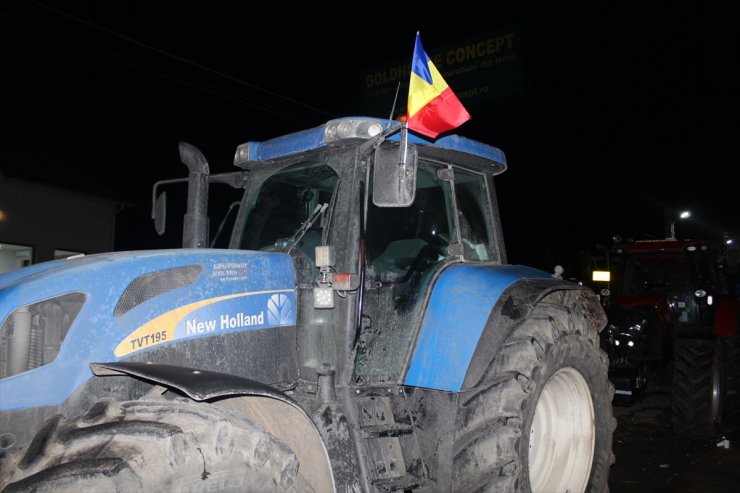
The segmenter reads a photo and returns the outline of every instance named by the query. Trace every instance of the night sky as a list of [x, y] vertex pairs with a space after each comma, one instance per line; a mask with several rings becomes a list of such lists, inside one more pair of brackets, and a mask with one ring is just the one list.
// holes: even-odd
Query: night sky
[[497, 146], [507, 154], [509, 169], [496, 180], [509, 261], [550, 270], [555, 263], [566, 265], [566, 277], [582, 251], [610, 242], [611, 237], [657, 238], [665, 236], [666, 214], [688, 207], [694, 216], [677, 227], [678, 237], [719, 237], [725, 232], [740, 237], [738, 86], [738, 31], [730, 2], [622, 2], [608, 6], [556, 1], [542, 7], [522, 2], [450, 3], [445, 9], [410, 1], [401, 6], [380, 2], [335, 9], [325, 3], [296, 8], [283, 2], [252, 9], [247, 2], [69, 1], [16, 1], [0, 3], [1, 90], [0, 172], [11, 177], [37, 180], [118, 199], [130, 204], [119, 214], [116, 250], [178, 246], [155, 236], [149, 216], [150, 189], [155, 180], [185, 176], [186, 168], [179, 162], [178, 141], [187, 141], [204, 151], [213, 172], [231, 171], [235, 146], [249, 140], [260, 140], [318, 125], [332, 118], [362, 114], [363, 75], [372, 67], [411, 58], [416, 30], [420, 31], [427, 53], [480, 33], [515, 28], [520, 40], [521, 83], [517, 97], [504, 97], [484, 107], [468, 106], [472, 118], [455, 132]]

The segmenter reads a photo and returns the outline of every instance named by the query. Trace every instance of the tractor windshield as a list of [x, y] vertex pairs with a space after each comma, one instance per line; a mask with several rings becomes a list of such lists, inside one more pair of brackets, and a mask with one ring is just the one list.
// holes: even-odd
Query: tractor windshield
[[693, 254], [663, 252], [633, 254], [615, 258], [615, 276], [614, 293], [617, 297], [632, 298], [659, 295], [665, 298], [677, 323], [696, 324], [704, 317], [699, 305], [704, 298], [697, 298], [695, 293], [701, 290], [711, 293], [724, 292], [717, 270], [717, 264], [713, 255], [709, 253], [697, 252]]
[[[267, 178], [258, 189], [251, 194], [247, 204], [247, 216], [246, 225], [241, 233], [239, 248], [249, 250], [282, 250], [289, 246], [294, 246], [313, 259], [315, 246], [321, 244], [321, 220], [308, 221], [322, 205], [330, 203], [338, 178], [337, 173], [328, 165], [317, 162], [304, 162], [284, 169]], [[297, 235], [303, 225], [310, 226], [301, 236]]]
[[628, 256], [624, 263], [623, 270], [619, 292], [624, 295], [638, 295], [654, 293], [675, 292], [682, 292], [689, 289], [689, 266], [685, 255], [675, 255], [656, 254], [652, 255]]

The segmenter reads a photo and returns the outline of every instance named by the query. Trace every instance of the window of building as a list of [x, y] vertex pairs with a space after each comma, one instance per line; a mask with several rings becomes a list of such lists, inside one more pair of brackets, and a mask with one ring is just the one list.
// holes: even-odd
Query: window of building
[[0, 242], [0, 273], [4, 273], [29, 265], [33, 262], [33, 257], [34, 251], [32, 246], [13, 244]]

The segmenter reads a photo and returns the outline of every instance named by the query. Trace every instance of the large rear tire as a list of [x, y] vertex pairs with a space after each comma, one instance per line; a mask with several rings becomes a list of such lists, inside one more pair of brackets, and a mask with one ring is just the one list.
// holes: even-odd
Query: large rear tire
[[718, 341], [713, 340], [685, 338], [676, 341], [674, 355], [675, 359], [671, 400], [671, 415], [674, 432], [678, 435], [686, 438], [700, 440], [709, 439], [717, 435], [722, 415], [726, 388], [723, 367], [723, 355]]
[[[250, 419], [221, 405], [155, 398], [121, 402], [101, 400], [85, 415], [66, 420], [59, 416], [49, 419], [21, 456], [4, 463], [0, 487], [3, 493], [22, 491], [45, 492], [125, 492], [129, 491], [166, 492], [216, 491], [223, 492], [283, 492], [328, 491], [333, 486], [324, 448], [311, 451], [318, 462], [307, 468], [308, 480], [301, 469], [305, 467], [290, 447]], [[255, 397], [276, 406], [291, 407], [276, 400]], [[310, 442], [313, 437], [302, 435]]]
[[454, 468], [455, 491], [477, 491], [555, 493], [593, 491], [608, 492], [608, 473], [614, 458], [612, 452], [612, 436], [616, 425], [611, 406], [613, 387], [608, 379], [608, 357], [599, 349], [596, 329], [587, 327], [585, 320], [578, 314], [559, 304], [539, 303], [530, 316], [518, 324], [505, 342], [492, 364], [483, 383], [463, 397], [458, 415]]
[[723, 430], [738, 430], [740, 427], [740, 335], [731, 336], [723, 338], [723, 357], [725, 369], [725, 378], [726, 388], [725, 399], [723, 405], [723, 413], [722, 426]]

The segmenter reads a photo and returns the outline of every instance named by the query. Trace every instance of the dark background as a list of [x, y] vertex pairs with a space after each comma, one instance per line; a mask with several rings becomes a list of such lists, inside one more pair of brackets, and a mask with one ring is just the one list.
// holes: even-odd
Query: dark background
[[241, 142], [264, 139], [318, 125], [332, 118], [359, 114], [362, 73], [369, 68], [412, 55], [415, 32], [420, 31], [427, 52], [473, 34], [515, 25], [523, 36], [523, 95], [485, 108], [467, 107], [473, 118], [455, 132], [502, 148], [510, 167], [496, 182], [510, 262], [551, 270], [556, 263], [566, 265], [566, 276], [577, 276], [581, 254], [598, 243], [609, 244], [613, 235], [638, 238], [664, 238], [669, 218], [680, 209], [691, 208], [694, 217], [675, 226], [679, 237], [738, 237], [740, 210], [738, 195], [738, 30], [731, 2], [626, 2], [596, 6], [589, 3], [454, 2], [436, 7], [418, 2], [333, 4], [257, 4], [247, 2], [20, 0], [0, 4], [0, 146], [0, 174], [46, 182], [118, 199], [128, 204], [117, 216], [116, 250], [178, 246], [176, 237], [157, 238], [149, 218], [151, 187], [155, 180], [185, 176], [185, 167], [179, 162], [178, 141], [187, 141], [204, 151], [213, 172], [231, 171], [234, 150]]

